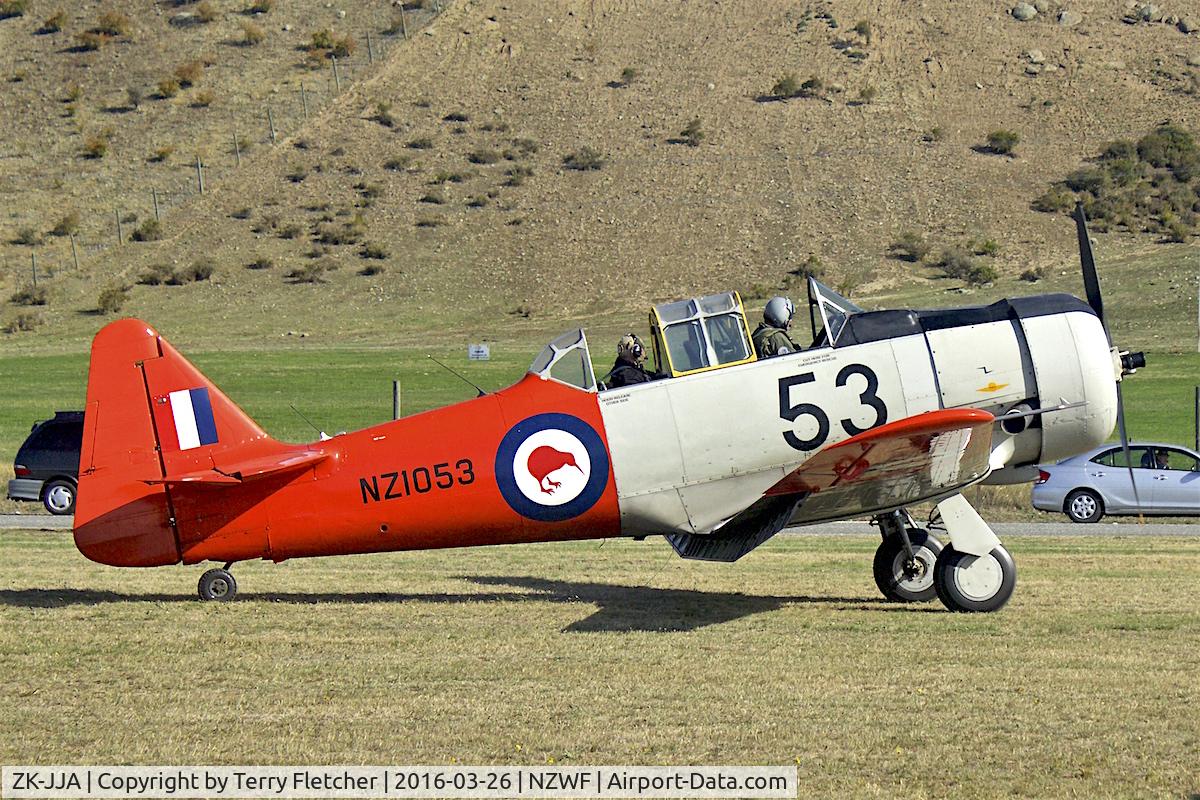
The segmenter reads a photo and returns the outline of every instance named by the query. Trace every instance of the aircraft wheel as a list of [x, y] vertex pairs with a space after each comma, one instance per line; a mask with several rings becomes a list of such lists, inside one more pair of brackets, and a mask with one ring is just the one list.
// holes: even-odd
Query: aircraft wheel
[[1071, 492], [1067, 497], [1064, 504], [1064, 511], [1071, 520], [1076, 523], [1093, 523], [1099, 521], [1104, 516], [1104, 508], [1102, 499], [1095, 493], [1090, 490], [1081, 489]]
[[989, 612], [998, 610], [1006, 604], [1015, 589], [1016, 577], [1015, 563], [1007, 550], [998, 544], [988, 555], [979, 557], [957, 551], [952, 545], [944, 548], [937, 559], [934, 571], [934, 584], [938, 597], [949, 610], [959, 612]]
[[917, 528], [908, 528], [908, 534], [914, 558], [910, 564], [901, 535], [886, 536], [877, 550], [874, 558], [873, 571], [876, 584], [884, 597], [893, 602], [925, 602], [933, 600], [937, 595], [934, 583], [935, 564], [944, 547], [938, 539], [924, 530]]
[[237, 594], [237, 584], [232, 573], [225, 569], [219, 568], [207, 570], [201, 577], [198, 584], [198, 591], [201, 599], [207, 601], [229, 601]]

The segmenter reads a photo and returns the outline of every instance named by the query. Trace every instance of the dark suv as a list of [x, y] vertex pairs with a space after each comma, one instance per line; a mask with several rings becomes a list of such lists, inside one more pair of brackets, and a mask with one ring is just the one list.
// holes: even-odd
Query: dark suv
[[37, 422], [33, 425], [31, 433], [18, 451], [15, 462], [15, 478], [8, 484], [8, 499], [40, 501], [51, 514], [61, 515], [73, 514], [75, 508], [78, 472], [83, 431], [84, 412], [74, 411], [58, 411], [53, 419]]

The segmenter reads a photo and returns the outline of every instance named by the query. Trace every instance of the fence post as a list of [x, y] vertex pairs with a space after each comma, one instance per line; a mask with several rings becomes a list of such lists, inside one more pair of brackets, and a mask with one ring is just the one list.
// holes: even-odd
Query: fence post
[[117, 229], [118, 241], [119, 244], [123, 244], [123, 234], [122, 227], [120, 210], [118, 208], [115, 212]]
[[76, 243], [76, 237], [74, 233], [70, 233], [70, 239], [73, 259], [76, 270], [79, 270], [79, 262]]
[[303, 118], [307, 121], [309, 115], [308, 110], [307, 95], [305, 86], [303, 81], [300, 82], [301, 94], [303, 113]]
[[1195, 386], [1194, 413], [1195, 449], [1200, 452], [1200, 386]]
[[204, 194], [205, 188], [204, 183], [202, 162], [200, 156], [197, 154], [195, 164], [196, 168], [198, 187], [199, 194]]
[[152, 188], [152, 197], [155, 216], [155, 221], [161, 221], [159, 204], [158, 201], [156, 188]]
[[236, 164], [239, 168], [241, 165], [240, 150], [240, 146], [236, 129], [235, 129], [233, 133], [233, 141], [235, 152]]
[[401, 415], [401, 389], [399, 380], [393, 380], [392, 385], [393, 415], [393, 420], [400, 419]]
[[276, 130], [273, 119], [273, 114], [271, 108], [267, 107], [267, 113], [270, 130], [271, 139], [273, 144], [277, 144], [277, 137]]
[[336, 56], [331, 55], [332, 67], [336, 91], [340, 92], [341, 89], [340, 84], [340, 79], [338, 69], [338, 64]]
[[31, 258], [32, 278], [33, 286], [36, 287], [37, 285], [37, 268], [36, 253], [31, 252]]
[[400, 13], [401, 25], [403, 37], [406, 41], [409, 37], [406, 19], [406, 14], [403, 6], [401, 6]]
[[373, 63], [373, 54], [371, 34], [370, 31], [367, 31], [366, 38], [368, 61], [369, 65]]

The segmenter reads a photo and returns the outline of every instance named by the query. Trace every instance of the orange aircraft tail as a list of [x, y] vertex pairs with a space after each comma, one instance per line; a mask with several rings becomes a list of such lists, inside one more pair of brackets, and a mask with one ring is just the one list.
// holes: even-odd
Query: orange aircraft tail
[[318, 454], [273, 440], [235, 404], [145, 322], [127, 318], [104, 327], [94, 338], [90, 362], [74, 534], [77, 547], [89, 559], [114, 566], [155, 566], [182, 561], [189, 542], [205, 534], [193, 522], [200, 518], [194, 511], [196, 490], [183, 484], [219, 485], [233, 484], [319, 460]]

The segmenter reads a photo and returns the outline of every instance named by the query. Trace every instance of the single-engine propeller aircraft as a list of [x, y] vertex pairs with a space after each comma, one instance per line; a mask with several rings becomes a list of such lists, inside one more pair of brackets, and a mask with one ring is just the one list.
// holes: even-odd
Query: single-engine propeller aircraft
[[[622, 536], [662, 535], [683, 558], [733, 562], [787, 526], [870, 515], [882, 530], [873, 575], [886, 598], [909, 603], [938, 597], [953, 611], [994, 611], [1013, 593], [1017, 571], [1009, 553], [960, 492], [971, 484], [1033, 481], [1039, 463], [1080, 453], [1107, 440], [1119, 415], [1119, 381], [1145, 361], [1110, 344], [1082, 209], [1075, 209], [1088, 303], [1066, 294], [1048, 294], [954, 309], [863, 311], [813, 279], [808, 284], [814, 343], [808, 350], [757, 361], [739, 296], [731, 293], [660, 305], [650, 313], [656, 366], [668, 378], [609, 391], [598, 387], [582, 329], [559, 336], [540, 353], [518, 384], [469, 401], [307, 444], [286, 444], [272, 439], [147, 323], [127, 318], [102, 328], [92, 346], [74, 535], [80, 552], [99, 563], [133, 567], [222, 562], [199, 579], [200, 597], [227, 601], [237, 592], [231, 566], [239, 561]], [[914, 523], [907, 505], [935, 501], [947, 543]]]

